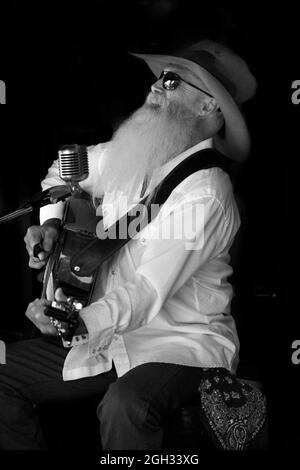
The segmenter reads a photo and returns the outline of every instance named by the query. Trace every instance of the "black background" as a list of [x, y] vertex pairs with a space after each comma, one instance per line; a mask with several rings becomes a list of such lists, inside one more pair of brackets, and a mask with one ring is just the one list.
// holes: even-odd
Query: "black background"
[[[298, 213], [292, 189], [300, 183], [294, 182], [298, 148], [297, 137], [300, 108], [291, 104], [291, 82], [300, 78], [297, 46], [295, 34], [299, 13], [294, 9], [290, 11], [282, 2], [263, 7], [262, 2], [245, 1], [241, 2], [163, 0], [120, 2], [95, 0], [34, 3], [14, 0], [3, 16], [8, 19], [2, 41], [0, 78], [7, 83], [7, 104], [0, 109], [1, 125], [0, 214], [14, 210], [40, 188], [40, 182], [57, 153], [58, 145], [73, 142], [91, 144], [107, 140], [118, 123], [141, 104], [153, 79], [151, 72], [141, 63], [129, 55], [126, 51], [164, 52], [180, 44], [193, 42], [204, 37], [225, 41], [246, 59], [259, 84], [256, 97], [244, 109], [253, 139], [253, 149], [236, 189], [245, 202], [246, 210], [242, 279], [245, 296], [241, 329], [243, 355], [264, 384], [269, 403], [272, 440], [274, 448], [295, 448], [300, 440], [298, 426], [300, 415], [298, 376], [300, 367], [291, 363], [291, 343], [300, 337], [298, 277], [290, 267], [297, 267], [297, 232], [295, 225]], [[37, 221], [37, 215], [33, 214], [0, 226], [1, 258], [1, 306], [3, 336], [30, 334], [24, 315], [27, 303], [39, 294], [40, 286], [29, 267], [23, 239], [27, 226]]]

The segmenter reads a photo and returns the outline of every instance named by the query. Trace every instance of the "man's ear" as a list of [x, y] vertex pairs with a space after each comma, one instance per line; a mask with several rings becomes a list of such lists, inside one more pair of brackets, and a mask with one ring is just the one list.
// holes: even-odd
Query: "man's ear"
[[198, 112], [199, 116], [207, 116], [216, 111], [217, 109], [218, 111], [218, 105], [215, 99], [215, 98], [206, 96], [202, 101], [201, 101], [199, 110]]

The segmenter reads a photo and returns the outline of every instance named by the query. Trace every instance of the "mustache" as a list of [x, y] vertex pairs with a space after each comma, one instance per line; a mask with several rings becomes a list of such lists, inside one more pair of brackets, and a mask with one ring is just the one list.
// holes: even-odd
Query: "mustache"
[[163, 93], [153, 92], [151, 91], [147, 94], [144, 106], [153, 109], [151, 110], [164, 109], [166, 106], [166, 97]]

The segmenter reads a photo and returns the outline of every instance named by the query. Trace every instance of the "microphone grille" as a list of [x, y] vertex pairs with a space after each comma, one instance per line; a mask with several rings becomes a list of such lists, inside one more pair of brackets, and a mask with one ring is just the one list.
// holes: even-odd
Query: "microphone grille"
[[78, 182], [82, 181], [88, 177], [89, 173], [88, 157], [87, 148], [85, 145], [71, 144], [60, 147], [58, 154], [59, 154], [59, 169], [60, 177], [66, 182]]

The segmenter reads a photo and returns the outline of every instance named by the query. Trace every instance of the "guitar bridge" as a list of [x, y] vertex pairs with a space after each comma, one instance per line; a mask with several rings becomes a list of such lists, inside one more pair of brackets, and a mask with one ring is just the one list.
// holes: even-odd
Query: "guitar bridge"
[[63, 302], [53, 301], [50, 305], [45, 308], [45, 315], [49, 317], [52, 324], [56, 329], [59, 335], [66, 341], [70, 343], [75, 332], [78, 327], [79, 323], [79, 311], [83, 308], [82, 304], [73, 298], [68, 298], [68, 302]]

